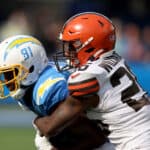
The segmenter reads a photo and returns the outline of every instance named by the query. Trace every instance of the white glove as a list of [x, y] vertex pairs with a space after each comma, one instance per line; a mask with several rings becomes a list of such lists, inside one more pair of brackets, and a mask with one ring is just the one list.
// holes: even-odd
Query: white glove
[[35, 145], [37, 149], [38, 150], [51, 150], [53, 147], [46, 137], [45, 136], [41, 137], [39, 133], [39, 131], [37, 131], [36, 133], [35, 140], [34, 138]]
[[53, 147], [49, 140], [44, 136], [40, 136], [40, 132], [38, 128], [34, 122], [33, 120], [32, 123], [32, 124], [36, 132], [35, 139], [34, 140], [35, 146], [37, 149], [38, 150], [51, 150]]

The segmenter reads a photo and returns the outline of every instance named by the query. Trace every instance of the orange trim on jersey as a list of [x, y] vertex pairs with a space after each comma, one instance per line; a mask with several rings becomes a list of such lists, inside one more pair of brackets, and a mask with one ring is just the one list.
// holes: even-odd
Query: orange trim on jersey
[[69, 91], [70, 90], [77, 90], [92, 86], [98, 84], [98, 82], [96, 78], [93, 78], [93, 79], [81, 81], [82, 82], [77, 82], [68, 84]]
[[98, 86], [94, 88], [86, 91], [80, 91], [82, 92], [76, 91], [78, 92], [72, 92], [71, 95], [74, 96], [85, 96], [86, 95], [95, 93], [99, 91], [99, 86]]
[[85, 80], [80, 82], [72, 83], [68, 85], [68, 88], [71, 94], [71, 95], [76, 96], [81, 96], [94, 93], [98, 92], [100, 88], [99, 84], [96, 78], [92, 78], [92, 79]]

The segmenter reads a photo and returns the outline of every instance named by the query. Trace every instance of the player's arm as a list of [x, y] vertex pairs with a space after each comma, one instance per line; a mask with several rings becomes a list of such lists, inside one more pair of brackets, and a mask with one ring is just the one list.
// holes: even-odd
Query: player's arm
[[80, 139], [76, 139], [79, 140], [79, 144], [75, 144], [79, 146], [74, 147], [76, 146], [73, 147], [75, 148], [71, 150], [79, 150], [84, 149], [89, 150], [94, 149], [100, 146], [101, 145], [103, 145], [106, 141], [107, 140], [101, 129], [98, 125], [97, 122], [94, 121], [82, 116], [79, 116], [77, 120], [72, 124], [71, 124], [69, 128], [71, 128], [71, 130], [73, 130], [75, 135], [77, 134], [79, 138]]
[[89, 108], [96, 107], [99, 102], [99, 96], [97, 95], [97, 91], [98, 93], [100, 87], [99, 86], [98, 79], [97, 81], [96, 77], [90, 74], [81, 74], [79, 75], [69, 79], [68, 83], [68, 87], [70, 92], [70, 96], [69, 96], [61, 103], [58, 106], [52, 114], [48, 116], [41, 118], [39, 118], [35, 119], [35, 123], [41, 131], [45, 136], [51, 136], [55, 134], [65, 126], [67, 125], [77, 117], [84, 111], [88, 109]]
[[75, 119], [88, 108], [94, 107], [98, 104], [99, 100], [99, 96], [95, 94], [92, 95], [80, 97], [75, 97], [71, 96], [67, 97], [67, 99], [59, 104], [52, 114], [48, 116], [43, 117], [39, 117], [34, 120], [34, 122], [37, 126], [43, 135], [47, 137], [55, 135], [57, 133], [72, 122]]

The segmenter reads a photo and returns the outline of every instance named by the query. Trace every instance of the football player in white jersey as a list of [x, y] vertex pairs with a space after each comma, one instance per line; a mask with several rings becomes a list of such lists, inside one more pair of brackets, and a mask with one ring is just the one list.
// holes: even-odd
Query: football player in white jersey
[[[108, 137], [115, 146], [115, 150], [150, 150], [150, 102], [146, 92], [141, 88], [136, 79], [123, 58], [118, 55], [114, 50], [116, 38], [115, 27], [112, 22], [108, 18], [101, 14], [93, 12], [84, 12], [76, 15], [70, 18], [64, 25], [60, 34], [60, 39], [63, 43], [63, 54], [69, 61], [68, 66], [76, 70], [69, 76], [68, 85], [70, 92], [70, 94], [60, 107], [48, 118], [38, 118], [35, 122], [41, 131], [46, 135], [47, 133], [51, 134], [59, 129], [59, 127], [65, 124], [73, 118], [79, 115], [81, 112], [86, 111], [89, 118], [102, 121], [107, 126], [110, 133]], [[47, 130], [40, 124], [44, 119], [49, 121], [49, 130]], [[99, 99], [93, 98], [94, 95], [98, 95]], [[60, 111], [62, 115], [59, 115]], [[55, 121], [51, 121], [55, 118]]]
[[[8, 38], [0, 43], [0, 99], [4, 99], [10, 96], [19, 102], [18, 103], [22, 105], [20, 106], [26, 107], [30, 110], [34, 112], [38, 117], [49, 116], [62, 101], [67, 97], [68, 93], [67, 82], [68, 76], [68, 72], [63, 72], [61, 73], [56, 70], [56, 67], [53, 67], [53, 64], [48, 62], [48, 59], [45, 50], [40, 41], [35, 38], [31, 36], [23, 35], [17, 35]], [[46, 137], [41, 135], [37, 127], [33, 124], [37, 131], [35, 140], [35, 144], [38, 150], [50, 150], [54, 149], [61, 150], [74, 150], [91, 149], [103, 144], [106, 139], [100, 128], [92, 121], [91, 121], [84, 116], [80, 116], [78, 119], [73, 122], [70, 126], [63, 130], [58, 134], [49, 139]], [[98, 139], [101, 138], [101, 141]]]

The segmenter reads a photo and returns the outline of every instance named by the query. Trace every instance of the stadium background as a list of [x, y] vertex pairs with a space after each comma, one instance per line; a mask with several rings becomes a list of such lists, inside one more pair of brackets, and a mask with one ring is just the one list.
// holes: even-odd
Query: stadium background
[[[150, 95], [150, 37], [150, 0], [128, 0], [124, 1], [120, 0], [0, 0], [0, 41], [11, 35], [18, 34], [27, 34], [32, 35], [36, 37], [43, 42], [44, 46], [47, 51], [49, 56], [54, 53], [56, 49], [61, 48], [59, 42], [57, 38], [60, 30], [62, 26], [66, 19], [75, 14], [80, 12], [87, 11], [96, 11], [105, 15], [111, 18], [113, 22], [117, 27], [117, 38], [116, 51], [126, 58], [132, 70], [136, 75], [140, 83], [145, 90], [147, 90], [149, 95]], [[35, 116], [32, 112], [22, 111], [15, 101], [11, 99], [7, 99], [6, 101], [0, 101], [0, 149], [9, 150], [35, 150], [33, 142], [34, 135], [34, 131], [31, 124], [32, 120]]]

